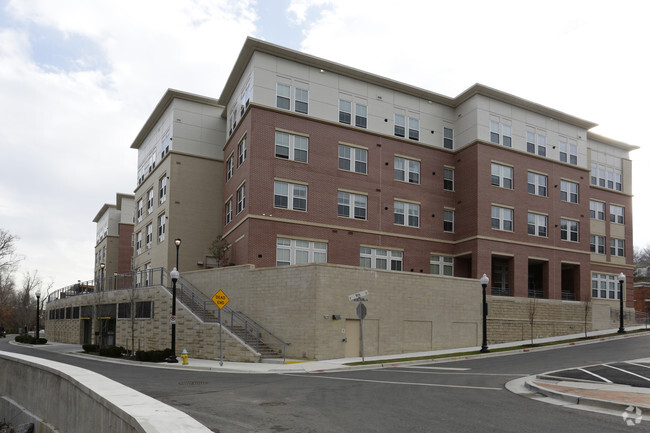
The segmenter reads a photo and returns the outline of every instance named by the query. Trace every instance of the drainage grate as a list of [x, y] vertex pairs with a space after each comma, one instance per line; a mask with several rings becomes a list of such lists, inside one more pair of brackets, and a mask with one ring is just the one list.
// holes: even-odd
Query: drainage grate
[[264, 402], [259, 404], [261, 406], [267, 407], [282, 406], [286, 405], [286, 403], [282, 402]]
[[209, 382], [201, 381], [185, 381], [183, 382], [179, 382], [179, 385], [190, 385], [188, 386], [202, 385], [206, 384]]

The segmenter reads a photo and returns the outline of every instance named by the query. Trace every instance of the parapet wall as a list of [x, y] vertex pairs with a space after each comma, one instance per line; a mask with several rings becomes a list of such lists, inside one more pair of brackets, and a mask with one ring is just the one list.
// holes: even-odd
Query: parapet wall
[[[123, 433], [160, 433], [173, 431], [199, 433], [209, 433], [210, 430], [182, 412], [134, 390], [96, 373], [73, 366], [30, 356], [0, 351], [0, 387], [3, 395], [34, 414], [35, 432], [100, 432]], [[47, 420], [47, 424], [43, 422], [38, 420]]]

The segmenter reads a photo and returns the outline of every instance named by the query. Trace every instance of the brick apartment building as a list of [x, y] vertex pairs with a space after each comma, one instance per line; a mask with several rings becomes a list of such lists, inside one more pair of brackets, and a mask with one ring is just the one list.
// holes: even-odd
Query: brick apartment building
[[[371, 278], [386, 277], [375, 285], [388, 297], [417, 284], [420, 296], [431, 296], [426, 310], [412, 297], [397, 310], [389, 302], [375, 319], [378, 352], [445, 347], [461, 340], [470, 346], [480, 340], [477, 278], [489, 275], [492, 308], [487, 330], [491, 341], [517, 340], [527, 325], [528, 298], [544, 300], [544, 335], [569, 334], [578, 327], [602, 329], [611, 325], [619, 297], [619, 274], [626, 276], [624, 295], [627, 309], [633, 308], [632, 175], [630, 152], [638, 147], [591, 133], [596, 124], [477, 83], [456, 97], [449, 97], [255, 39], [248, 38], [218, 99], [170, 89], [164, 94], [130, 147], [138, 151], [137, 185], [133, 200], [132, 268], [135, 279], [118, 277], [113, 284], [118, 289], [160, 285], [162, 292], [150, 293], [141, 312], [142, 336], [165, 328], [167, 271], [177, 266], [209, 300], [222, 276], [234, 274], [232, 303], [286, 336], [309, 327], [329, 333], [324, 348], [343, 357], [358, 350], [341, 349], [340, 328], [322, 318], [343, 317], [346, 330], [357, 318], [347, 304], [325, 303], [306, 317], [285, 304], [290, 286], [308, 296], [335, 286], [341, 296]], [[99, 329], [113, 329], [118, 342], [124, 337], [120, 319], [134, 318], [111, 303], [100, 311], [101, 293], [94, 300], [80, 296], [63, 299], [49, 326], [64, 339], [75, 340]], [[292, 285], [237, 267], [222, 273], [196, 272], [217, 265], [208, 250], [211, 243], [220, 233], [229, 244], [229, 263], [258, 269], [326, 262], [328, 270], [287, 268]], [[75, 316], [76, 307], [92, 300], [95, 317], [110, 320], [109, 326], [72, 322], [91, 318], [91, 312]], [[467, 317], [463, 324], [444, 319], [442, 298], [450, 301], [444, 310], [463, 312], [449, 317]], [[95, 219], [99, 228], [113, 208], [105, 206]], [[293, 344], [295, 353], [317, 353], [320, 349]], [[445, 322], [449, 335], [432, 331]], [[102, 254], [104, 240], [99, 238], [95, 254]], [[307, 287], [306, 275], [319, 275]], [[456, 287], [463, 296], [447, 296]], [[463, 297], [476, 308], [462, 304]], [[305, 282], [295, 272], [305, 272]]]
[[321, 261], [356, 266], [478, 278], [484, 273], [491, 277], [492, 295], [573, 300], [618, 300], [618, 274], [632, 275], [631, 151], [636, 147], [591, 133], [593, 123], [478, 84], [453, 99], [253, 39], [248, 38], [218, 101], [226, 107], [228, 138], [224, 149], [223, 206], [223, 234], [232, 247], [232, 263], [277, 266]]

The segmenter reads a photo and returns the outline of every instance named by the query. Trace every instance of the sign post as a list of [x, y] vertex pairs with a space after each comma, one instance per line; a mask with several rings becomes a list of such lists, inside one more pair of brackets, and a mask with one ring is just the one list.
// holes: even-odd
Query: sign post
[[225, 293], [221, 289], [210, 299], [218, 306], [219, 310], [218, 317], [219, 327], [220, 357], [220, 366], [223, 366], [222, 337], [222, 328], [221, 311], [229, 301], [229, 299]]
[[361, 352], [362, 362], [365, 362], [364, 348], [363, 325], [363, 320], [367, 314], [367, 308], [363, 302], [367, 300], [368, 290], [365, 290], [349, 295], [349, 301], [357, 301], [358, 305], [356, 309], [357, 315], [360, 320], [360, 338]]

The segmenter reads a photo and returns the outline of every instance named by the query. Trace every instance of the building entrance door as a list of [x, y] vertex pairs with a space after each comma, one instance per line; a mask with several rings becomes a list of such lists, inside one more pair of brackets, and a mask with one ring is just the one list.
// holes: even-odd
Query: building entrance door
[[345, 348], [345, 357], [361, 357], [361, 340], [360, 342], [361, 335], [360, 320], [356, 319], [346, 319], [345, 324], [345, 335], [347, 340]]
[[81, 334], [80, 339], [82, 344], [91, 344], [92, 330], [92, 321], [88, 318], [80, 319], [81, 323], [80, 325]]

